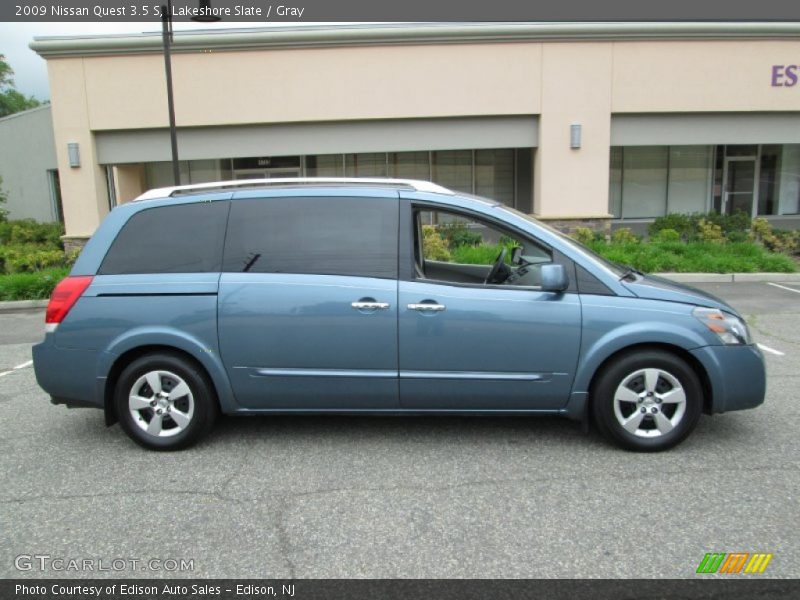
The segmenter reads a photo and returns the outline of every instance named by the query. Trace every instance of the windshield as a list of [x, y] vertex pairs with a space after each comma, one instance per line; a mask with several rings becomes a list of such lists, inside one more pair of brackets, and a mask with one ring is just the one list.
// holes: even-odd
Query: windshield
[[531, 216], [510, 207], [502, 206], [502, 208], [522, 218], [548, 230], [569, 245], [573, 246], [594, 259], [610, 270], [619, 277], [623, 277], [628, 272], [628, 268], [605, 258], [584, 244], [563, 233], [557, 229]]

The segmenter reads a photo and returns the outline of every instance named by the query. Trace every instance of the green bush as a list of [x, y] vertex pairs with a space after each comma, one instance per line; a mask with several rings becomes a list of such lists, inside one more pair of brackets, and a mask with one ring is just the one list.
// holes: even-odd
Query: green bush
[[640, 238], [633, 233], [630, 228], [621, 228], [614, 231], [611, 236], [611, 240], [613, 244], [637, 244], [640, 242]]
[[762, 244], [765, 248], [773, 252], [778, 252], [788, 254], [795, 254], [800, 252], [800, 231], [794, 231], [774, 230], [768, 220], [764, 218], [757, 218], [752, 221], [751, 232], [751, 238], [758, 243]]
[[723, 244], [727, 241], [723, 233], [721, 226], [715, 223], [705, 219], [701, 219], [698, 223], [697, 238], [699, 241], [717, 244]]
[[696, 234], [696, 223], [692, 215], [672, 213], [665, 216], [657, 217], [648, 227], [648, 232], [651, 237], [657, 237], [660, 232], [667, 229], [676, 231], [683, 240], [688, 241], [692, 240]]
[[463, 221], [454, 221], [452, 222], [439, 225], [439, 233], [451, 248], [464, 245], [475, 246], [481, 243], [483, 237], [478, 233], [471, 231]]
[[0, 301], [43, 299], [49, 298], [56, 284], [68, 274], [69, 268], [57, 268], [31, 273], [23, 273], [7, 275], [0, 275]]
[[31, 219], [7, 221], [0, 223], [0, 246], [23, 244], [40, 244], [55, 249], [63, 249], [61, 237], [64, 233], [63, 225], [59, 223], [39, 223]]
[[731, 215], [725, 215], [718, 213], [711, 212], [702, 216], [702, 220], [712, 223], [719, 226], [724, 236], [728, 236], [731, 232], [739, 232], [746, 233], [750, 231], [752, 219], [749, 214], [739, 211]]
[[64, 267], [68, 265], [68, 260], [63, 250], [30, 243], [28, 244], [20, 244], [0, 246], [0, 261], [3, 271], [11, 273], [31, 272], [54, 267]]
[[443, 261], [449, 261], [451, 257], [447, 242], [438, 232], [436, 227], [431, 225], [423, 225], [423, 249], [426, 260]]
[[[657, 218], [649, 225], [648, 230], [649, 235], [655, 238], [661, 230], [672, 229], [678, 232], [682, 240], [689, 242], [700, 239], [700, 226], [701, 222], [705, 223], [706, 233], [710, 230], [708, 224], [718, 226], [723, 236], [731, 241], [743, 239], [741, 234], [748, 234], [751, 227], [751, 217], [746, 213], [740, 211], [730, 216], [712, 212], [707, 214], [703, 213], [685, 214], [673, 213]], [[729, 237], [733, 234], [733, 238]]]
[[661, 242], [681, 242], [681, 236], [679, 232], [674, 229], [665, 228], [658, 231], [654, 237], [654, 241]]
[[595, 232], [591, 228], [585, 227], [577, 227], [572, 231], [571, 235], [574, 239], [581, 243], [586, 245], [590, 245], [595, 239]]
[[797, 265], [791, 258], [782, 254], [771, 253], [761, 246], [750, 242], [720, 244], [711, 242], [667, 242], [653, 241], [646, 243], [615, 244], [597, 241], [590, 246], [606, 258], [612, 261], [632, 266], [645, 272], [704, 272], [721, 273], [744, 272], [797, 272]]

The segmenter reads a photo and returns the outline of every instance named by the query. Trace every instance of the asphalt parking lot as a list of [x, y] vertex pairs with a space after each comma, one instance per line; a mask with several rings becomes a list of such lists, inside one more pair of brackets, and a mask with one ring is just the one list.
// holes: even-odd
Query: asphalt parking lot
[[[52, 406], [36, 384], [29, 362], [31, 345], [42, 336], [43, 312], [0, 313], [0, 577], [55, 576], [332, 577], [400, 577], [423, 578], [476, 577], [691, 577], [706, 552], [769, 552], [775, 555], [763, 577], [800, 577], [800, 462], [798, 458], [800, 418], [800, 284], [735, 283], [699, 286], [732, 302], [748, 319], [757, 341], [768, 348], [768, 396], [765, 405], [755, 410], [703, 418], [694, 434], [677, 449], [656, 455], [630, 454], [609, 446], [594, 432], [584, 435], [577, 424], [557, 419], [282, 417], [223, 420], [210, 438], [191, 450], [171, 454], [147, 452], [130, 442], [118, 426], [105, 428], [101, 412]], [[19, 572], [13, 563], [18, 555], [47, 555], [61, 559], [193, 559], [193, 571], [133, 570], [76, 573], [51, 570]]]

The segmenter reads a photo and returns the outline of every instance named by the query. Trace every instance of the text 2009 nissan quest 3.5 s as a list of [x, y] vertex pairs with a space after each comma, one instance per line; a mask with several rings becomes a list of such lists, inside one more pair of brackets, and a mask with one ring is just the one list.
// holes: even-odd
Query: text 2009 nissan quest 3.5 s
[[726, 303], [703, 292], [613, 264], [538, 221], [501, 204], [420, 181], [377, 179], [296, 179], [214, 183], [153, 190], [113, 210], [83, 249], [69, 276], [57, 285], [46, 311], [46, 338], [33, 349], [36, 378], [55, 404], [103, 408], [108, 424], [118, 421], [131, 438], [148, 449], [184, 449], [208, 432], [219, 414], [246, 415], [281, 413], [562, 415], [577, 420], [591, 419], [609, 440], [626, 449], [648, 451], [668, 449], [688, 437], [702, 414], [752, 408], [764, 402], [765, 363], [740, 315]]

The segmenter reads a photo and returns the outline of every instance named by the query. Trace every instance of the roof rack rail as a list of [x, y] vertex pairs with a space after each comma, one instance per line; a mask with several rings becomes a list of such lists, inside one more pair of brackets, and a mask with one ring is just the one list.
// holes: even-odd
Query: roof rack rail
[[177, 195], [208, 191], [229, 191], [278, 185], [351, 185], [404, 187], [416, 191], [452, 195], [453, 191], [431, 182], [419, 180], [382, 178], [271, 178], [267, 179], [255, 179], [235, 180], [176, 186], [152, 189], [138, 196], [135, 201], [172, 197]]

